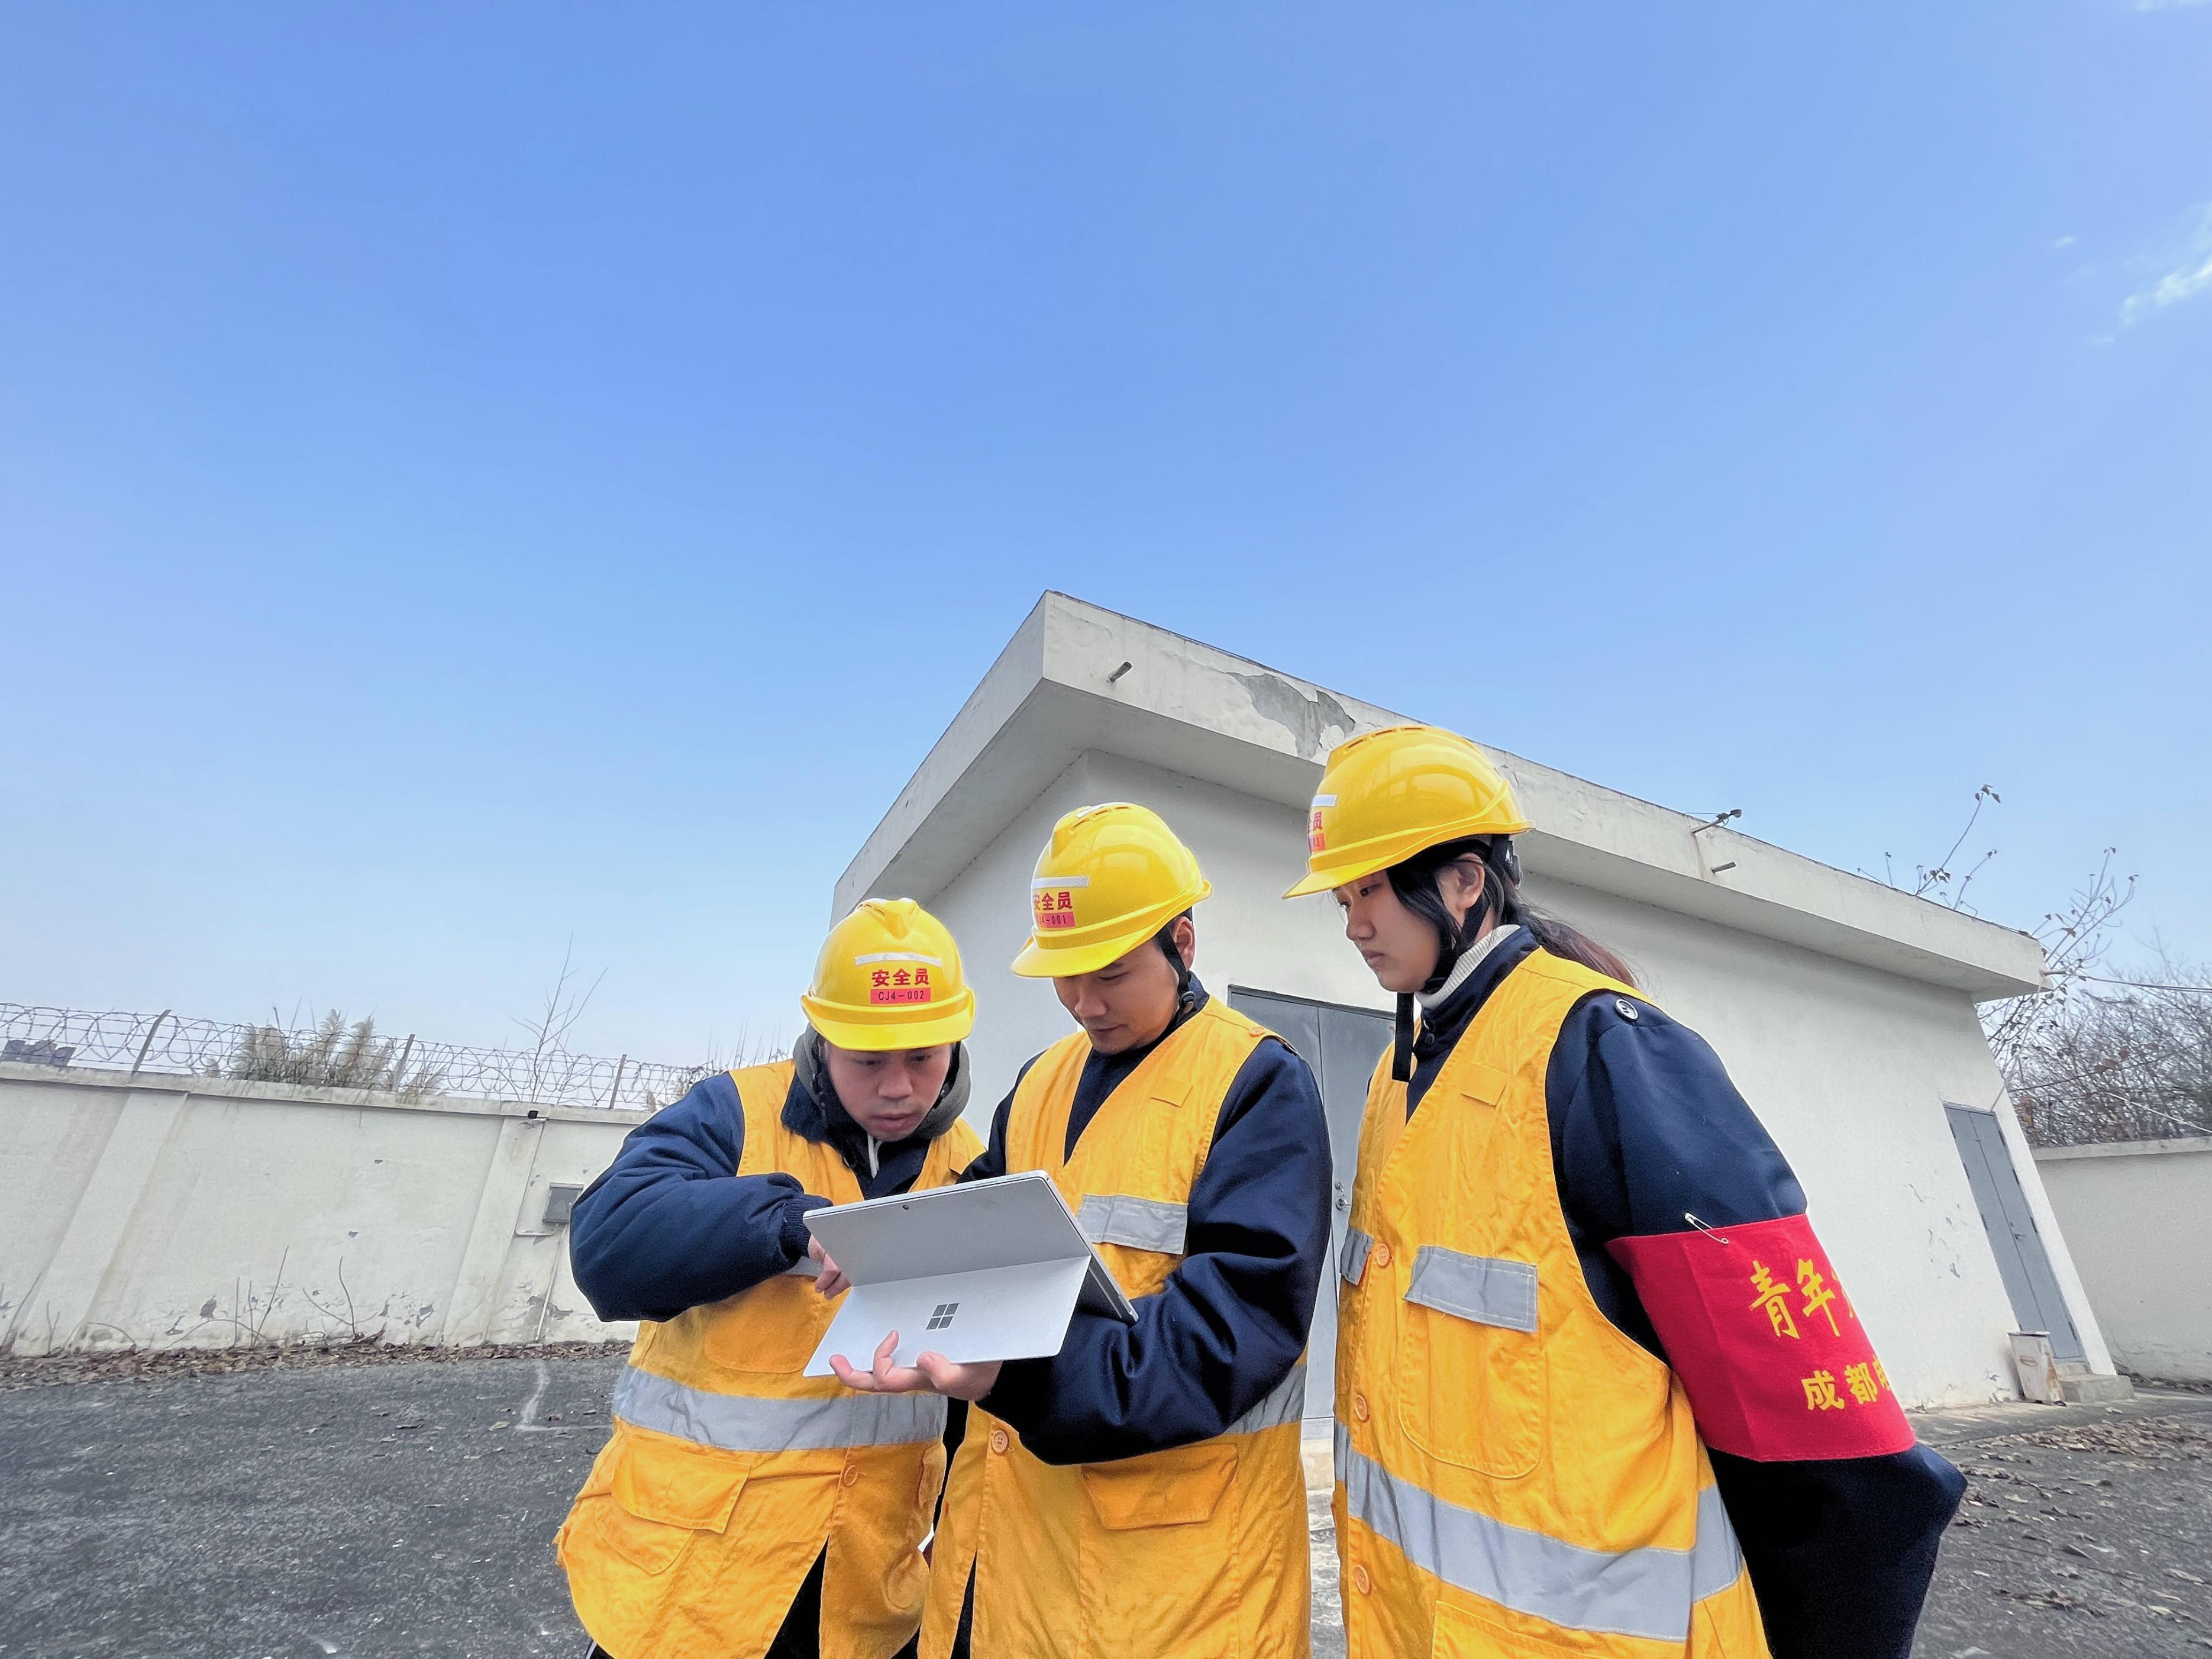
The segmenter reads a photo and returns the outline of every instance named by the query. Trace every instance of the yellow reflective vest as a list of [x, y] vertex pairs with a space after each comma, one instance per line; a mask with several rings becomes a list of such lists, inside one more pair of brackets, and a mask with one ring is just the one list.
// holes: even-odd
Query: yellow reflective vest
[[1544, 1079], [1563, 1020], [1591, 992], [1635, 998], [1633, 988], [1539, 950], [1507, 974], [1462, 1035], [1409, 1123], [1407, 1086], [1390, 1079], [1386, 1053], [1370, 1085], [1340, 1278], [1334, 1504], [1349, 1658], [1577, 1656], [1581, 1659], [1765, 1659], [1768, 1650], [1751, 1584], [1683, 1388], [1668, 1366], [1607, 1320], [1586, 1286], [1558, 1199]]
[[[1310, 1652], [1308, 1523], [1300, 1443], [1305, 1369], [1303, 1360], [1282, 1384], [1220, 1436], [1190, 1445], [1103, 1463], [1054, 1467], [1028, 1452], [1016, 1431], [977, 1407], [954, 1462], [933, 1557], [921, 1648], [923, 1659], [947, 1659], [973, 1573], [975, 1659], [1201, 1659], [1232, 1655], [1266, 1659]], [[1014, 1094], [1006, 1131], [1006, 1170], [1046, 1170], [1132, 1298], [1158, 1292], [1182, 1257], [1188, 1200], [1212, 1146], [1219, 1114], [1237, 1072], [1267, 1031], [1212, 999], [1137, 1065], [1103, 1104], [1067, 1158], [1066, 1133], [1090, 1044], [1079, 1033], [1049, 1048], [1030, 1067]]]
[[[591, 1638], [616, 1659], [761, 1659], [808, 1572], [825, 1551], [819, 1652], [827, 1659], [886, 1659], [912, 1638], [920, 1619], [927, 1568], [919, 1549], [930, 1529], [944, 1473], [945, 1401], [934, 1395], [870, 1395], [800, 1375], [836, 1310], [797, 1269], [665, 1322], [644, 1322], [613, 1396], [613, 1431], [556, 1540], [580, 1619]], [[738, 1176], [787, 1172], [809, 1193], [847, 1203], [864, 1195], [836, 1149], [793, 1133], [781, 1119], [794, 1066], [787, 1061], [732, 1073], [745, 1120]], [[958, 1122], [930, 1146], [915, 1190], [950, 1183], [981, 1149], [974, 1131]]]

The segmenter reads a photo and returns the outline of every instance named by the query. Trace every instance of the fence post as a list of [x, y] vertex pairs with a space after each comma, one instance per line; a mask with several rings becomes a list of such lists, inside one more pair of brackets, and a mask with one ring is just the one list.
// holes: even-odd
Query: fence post
[[410, 1032], [407, 1036], [398, 1064], [393, 1072], [391, 1086], [393, 1092], [399, 1092], [403, 1089], [405, 1067], [416, 1041], [416, 1034]]
[[135, 1078], [140, 1072], [162, 1022], [171, 1017], [172, 1010], [164, 1009], [152, 1022], [138, 1051], [129, 1075]]
[[611, 1110], [617, 1106], [619, 1085], [627, 1063], [627, 1056], [625, 1053], [619, 1058], [607, 1104]]

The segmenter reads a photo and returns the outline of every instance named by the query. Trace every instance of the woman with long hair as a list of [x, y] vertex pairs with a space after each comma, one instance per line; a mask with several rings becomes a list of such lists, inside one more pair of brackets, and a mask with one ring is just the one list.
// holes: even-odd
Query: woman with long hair
[[1378, 1066], [1366, 1107], [1340, 1287], [1335, 1510], [1351, 1659], [1405, 1654], [1717, 1659], [1904, 1659], [1961, 1477], [1919, 1445], [1806, 1217], [1804, 1194], [1787, 1163], [1709, 1046], [1651, 1001], [1620, 957], [1525, 899], [1514, 838], [1529, 829], [1506, 781], [1477, 746], [1437, 727], [1401, 726], [1356, 737], [1332, 753], [1309, 819], [1309, 873], [1289, 895], [1334, 892], [1350, 940], [1399, 1007], [1397, 1041]]

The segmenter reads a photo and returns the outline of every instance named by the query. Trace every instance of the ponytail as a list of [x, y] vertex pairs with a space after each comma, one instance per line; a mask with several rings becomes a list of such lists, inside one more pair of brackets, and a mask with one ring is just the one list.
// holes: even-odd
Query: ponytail
[[1541, 948], [1552, 954], [1572, 961], [1631, 987], [1637, 988], [1638, 981], [1624, 959], [1608, 947], [1587, 936], [1571, 926], [1521, 903], [1515, 919], [1528, 929]]

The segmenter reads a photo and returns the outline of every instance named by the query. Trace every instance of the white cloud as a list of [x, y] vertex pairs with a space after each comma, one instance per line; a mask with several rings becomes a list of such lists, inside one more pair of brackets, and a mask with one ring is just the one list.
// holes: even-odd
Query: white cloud
[[2131, 325], [2154, 312], [2182, 302], [2212, 289], [2212, 256], [2193, 271], [2175, 270], [2166, 275], [2151, 287], [2129, 297], [2121, 307], [2120, 319], [2123, 325]]
[[[2198, 223], [2186, 254], [2177, 266], [2125, 300], [2119, 310], [2119, 326], [2130, 327], [2158, 312], [2212, 292], [2212, 203], [2199, 210]], [[2203, 0], [2174, 0], [2178, 3], [2199, 3]]]
[[2074, 245], [2077, 240], [2073, 234], [2065, 234], [2054, 239], [2050, 245], [2053, 250], [2060, 250]]

